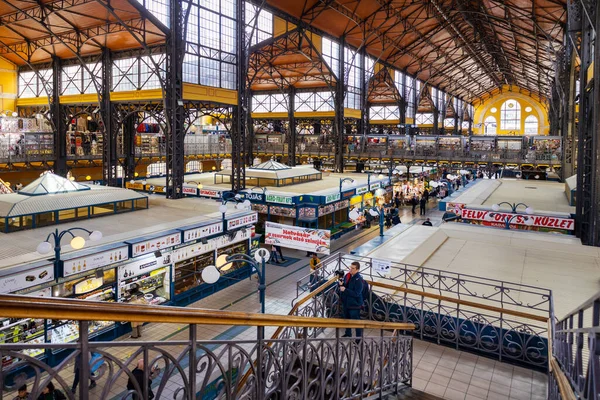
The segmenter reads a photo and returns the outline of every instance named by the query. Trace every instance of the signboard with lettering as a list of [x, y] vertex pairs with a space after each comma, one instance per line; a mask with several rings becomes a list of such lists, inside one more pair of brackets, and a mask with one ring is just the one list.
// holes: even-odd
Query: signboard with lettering
[[177, 245], [181, 243], [181, 233], [174, 233], [169, 235], [164, 236], [133, 244], [132, 245], [132, 257], [135, 257], [153, 252], [159, 250]]
[[54, 272], [54, 264], [50, 264], [41, 267], [4, 277], [0, 277], [0, 293], [12, 293], [30, 287], [53, 281], [55, 279]]
[[118, 268], [118, 272], [119, 280], [123, 280], [149, 272], [157, 268], [162, 267], [169, 264], [172, 260], [170, 254], [162, 257], [157, 258], [152, 256], [123, 265]]
[[200, 189], [199, 194], [201, 196], [215, 198], [220, 198], [221, 196], [221, 191], [212, 189]]
[[359, 195], [363, 194], [369, 191], [368, 186], [364, 186], [356, 189], [356, 194]]
[[325, 203], [327, 204], [340, 200], [340, 194], [338, 191], [337, 193], [329, 194], [325, 196]]
[[187, 242], [218, 234], [223, 232], [223, 222], [218, 222], [212, 224], [184, 231], [184, 242]]
[[227, 220], [227, 229], [233, 229], [239, 227], [245, 226], [252, 225], [258, 222], [258, 215], [257, 213], [253, 213], [253, 214], [235, 218]]
[[276, 203], [286, 204], [290, 205], [293, 204], [293, 197], [289, 196], [280, 195], [272, 194], [267, 194], [266, 196], [266, 200], [267, 202]]
[[[574, 230], [574, 219], [540, 215], [517, 214], [513, 213], [500, 212], [485, 210], [477, 210], [465, 208], [461, 211], [462, 220], [471, 220], [482, 221], [486, 225], [503, 227], [508, 219], [511, 225], [518, 225], [565, 230]], [[531, 220], [530, 225], [526, 223]]]
[[184, 194], [193, 195], [197, 195], [197, 187], [195, 187], [183, 186], [182, 191]]
[[100, 253], [92, 254], [82, 257], [63, 261], [63, 277], [66, 277], [77, 274], [81, 272], [92, 270], [128, 259], [128, 246], [123, 246], [118, 248], [105, 251]]
[[370, 189], [368, 190], [372, 190], [379, 189], [381, 186], [381, 182], [378, 182], [370, 184]]
[[265, 195], [262, 193], [249, 192], [245, 193], [242, 193], [243, 197], [244, 198], [251, 201], [256, 202], [264, 202], [265, 200]]
[[265, 222], [265, 244], [279, 245], [283, 247], [293, 248], [299, 250], [307, 251], [325, 254], [330, 254], [330, 231], [318, 229], [308, 228], [279, 224], [271, 222]]

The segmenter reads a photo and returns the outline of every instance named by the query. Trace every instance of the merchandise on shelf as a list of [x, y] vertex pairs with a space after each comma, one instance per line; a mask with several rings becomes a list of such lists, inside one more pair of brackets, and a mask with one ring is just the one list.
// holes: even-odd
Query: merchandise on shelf
[[163, 267], [147, 273], [119, 281], [119, 302], [131, 302], [139, 304], [150, 304], [155, 305], [167, 302], [170, 298], [170, 289], [169, 268]]
[[79, 131], [67, 131], [67, 150], [69, 156], [78, 156], [101, 155], [103, 150], [103, 136], [101, 132]]
[[193, 288], [200, 286], [203, 282], [201, 275], [203, 269], [208, 266], [215, 264], [214, 255], [214, 250], [206, 253], [175, 263], [174, 278], [174, 291], [175, 295], [181, 294]]
[[[0, 319], [0, 343], [44, 344], [44, 319], [34, 319], [26, 318], [24, 319]], [[44, 353], [43, 349], [26, 349], [21, 352], [27, 355], [35, 357]], [[5, 366], [17, 361], [17, 359], [3, 354], [2, 361], [2, 365]]]

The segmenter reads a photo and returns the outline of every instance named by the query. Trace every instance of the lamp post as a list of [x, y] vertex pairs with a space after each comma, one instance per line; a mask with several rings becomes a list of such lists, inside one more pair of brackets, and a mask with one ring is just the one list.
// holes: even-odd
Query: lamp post
[[[58, 275], [58, 268], [60, 263], [61, 249], [61, 240], [67, 234], [71, 236], [70, 246], [74, 249], [82, 249], [85, 245], [85, 239], [81, 236], [77, 236], [72, 232], [77, 231], [82, 231], [88, 234], [90, 241], [99, 241], [102, 237], [102, 233], [99, 231], [91, 231], [84, 228], [75, 227], [73, 228], [67, 229], [61, 232], [57, 229], [48, 235], [45, 241], [41, 242], [37, 247], [37, 252], [42, 255], [50, 253], [54, 247], [55, 257], [54, 261], [55, 269], [55, 274]], [[53, 239], [53, 243], [49, 240]]]
[[347, 177], [345, 178], [340, 178], [339, 189], [341, 195], [342, 192], [343, 184], [346, 182], [354, 183], [355, 182], [354, 179]]
[[219, 211], [222, 215], [223, 229], [224, 232], [227, 232], [227, 227], [225, 217], [226, 213], [228, 209], [227, 204], [231, 202], [236, 204], [236, 209], [241, 204], [243, 208], [247, 209], [251, 206], [251, 202], [248, 200], [243, 200], [241, 194], [236, 194], [230, 197], [222, 199], [222, 203], [219, 207]]
[[[265, 296], [266, 286], [265, 265], [271, 256], [267, 249], [261, 248], [256, 251], [253, 257], [242, 253], [234, 254], [229, 256], [223, 255], [217, 259], [217, 264], [222, 264], [215, 266], [208, 266], [202, 270], [202, 274], [201, 275], [204, 282], [211, 284], [216, 283], [220, 277], [220, 270], [228, 270], [231, 266], [231, 264], [238, 262], [244, 262], [249, 264], [253, 271], [257, 273], [259, 280], [258, 288], [261, 307], [261, 313], [265, 314]], [[218, 262], [220, 258], [222, 262]]]
[[372, 207], [369, 211], [370, 215], [374, 217], [379, 217], [380, 238], [384, 236], [384, 216], [385, 218], [383, 206], [379, 208], [375, 207]]
[[[500, 202], [500, 203], [492, 205], [492, 209], [497, 212], [500, 210], [500, 205], [507, 205], [511, 208], [511, 212], [516, 215], [508, 215], [504, 216], [505, 229], [510, 230], [510, 224], [514, 219], [519, 218], [525, 218], [525, 225], [532, 226], [534, 223], [533, 217], [528, 216], [534, 214], [534, 209], [523, 203], [518, 203]], [[525, 207], [525, 214], [520, 213], [519, 214], [517, 210], [520, 205]], [[495, 213], [491, 213], [490, 216], [493, 217]]]
[[199, 190], [203, 188], [203, 184], [195, 181], [187, 181], [183, 183], [186, 184], [195, 184], [197, 185], [197, 189]]

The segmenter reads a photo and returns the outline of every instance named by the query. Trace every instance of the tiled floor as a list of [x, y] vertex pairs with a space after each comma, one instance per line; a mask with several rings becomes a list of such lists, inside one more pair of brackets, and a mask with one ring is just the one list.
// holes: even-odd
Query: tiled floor
[[414, 342], [413, 367], [413, 388], [450, 400], [491, 399], [489, 400], [541, 400], [546, 398], [547, 375], [542, 373], [485, 358], [417, 340]]

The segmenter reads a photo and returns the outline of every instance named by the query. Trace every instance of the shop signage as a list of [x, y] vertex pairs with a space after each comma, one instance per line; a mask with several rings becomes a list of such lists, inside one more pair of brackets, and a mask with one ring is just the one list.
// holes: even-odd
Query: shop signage
[[220, 198], [221, 196], [221, 192], [217, 190], [209, 189], [200, 189], [199, 194], [201, 196], [215, 198]]
[[356, 189], [356, 194], [359, 195], [366, 193], [369, 190], [367, 186], [364, 186]]
[[293, 205], [293, 197], [289, 196], [280, 195], [272, 194], [267, 194], [266, 197], [266, 202], [277, 203]]
[[265, 244], [279, 245], [283, 247], [291, 248], [325, 254], [330, 254], [330, 231], [317, 229], [285, 225], [269, 222], [265, 222]]
[[466, 204], [464, 203], [457, 203], [449, 202], [447, 203], [446, 204], [446, 211], [452, 211], [456, 214], [460, 216], [462, 211], [460, 211], [466, 207]]
[[241, 217], [230, 219], [227, 222], [227, 230], [232, 229], [249, 225], [252, 225], [258, 222], [258, 215], [257, 213], [253, 213], [250, 215], [248, 215]]
[[104, 282], [104, 278], [90, 278], [78, 283], [74, 285], [73, 290], [75, 295], [87, 293], [97, 289], [102, 286]]
[[160, 267], [167, 265], [171, 262], [171, 255], [167, 255], [157, 258], [152, 256], [123, 265], [118, 268], [118, 272], [119, 280], [123, 280], [146, 273]]
[[133, 184], [128, 182], [127, 184], [126, 182], [126, 188], [136, 190], [142, 190], [144, 189], [144, 185], [140, 183], [133, 183]]
[[224, 232], [223, 231], [223, 222], [219, 222], [208, 225], [184, 231], [184, 242], [188, 242]]
[[389, 276], [391, 272], [391, 264], [389, 261], [383, 260], [372, 259], [371, 263], [373, 272], [385, 276]]
[[347, 199], [353, 197], [355, 195], [355, 191], [353, 190], [351, 191], [349, 191], [342, 193], [342, 198]]
[[63, 264], [63, 277], [66, 277], [77, 274], [81, 272], [92, 270], [128, 259], [128, 246], [124, 246], [119, 248], [106, 251], [86, 256], [64, 261]]
[[182, 191], [184, 194], [193, 195], [197, 195], [197, 188], [195, 187], [189, 187], [183, 186]]
[[476, 210], [464, 208], [461, 213], [463, 219], [481, 221], [489, 223], [498, 223], [505, 224], [507, 218], [512, 219], [509, 224], [518, 225], [526, 225], [527, 220], [532, 219], [534, 223], [530, 226], [554, 229], [574, 230], [574, 219], [563, 218], [550, 216], [534, 215], [521, 214], [498, 212], [486, 210]]
[[389, 185], [391, 186], [387, 186], [385, 189], [387, 194], [388, 193], [393, 193], [393, 186]]
[[373, 191], [371, 190], [379, 189], [381, 186], [381, 182], [378, 182], [370, 184], [369, 189], [369, 190]]
[[135, 257], [153, 252], [159, 250], [177, 245], [181, 243], [181, 233], [174, 233], [169, 235], [164, 236], [133, 244], [132, 245], [132, 257]]
[[250, 192], [248, 193], [244, 193], [243, 196], [246, 199], [251, 200], [249, 201], [263, 202], [265, 201], [265, 197], [263, 193], [258, 193]]
[[340, 200], [341, 195], [338, 191], [337, 193], [325, 195], [325, 203], [327, 204]]
[[11, 293], [30, 287], [35, 286], [55, 280], [53, 263], [45, 266], [37, 268], [9, 276], [0, 278], [0, 293]]

